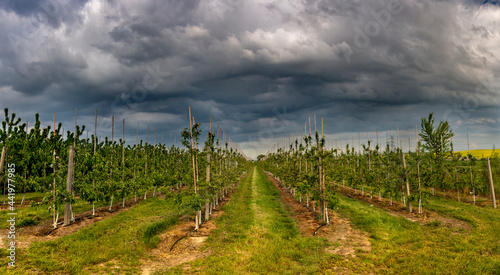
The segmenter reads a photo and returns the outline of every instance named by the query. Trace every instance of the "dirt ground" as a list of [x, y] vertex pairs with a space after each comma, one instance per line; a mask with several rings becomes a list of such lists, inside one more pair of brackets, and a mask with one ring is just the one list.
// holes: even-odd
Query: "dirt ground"
[[353, 228], [348, 220], [341, 217], [334, 212], [329, 212], [329, 216], [330, 224], [319, 228], [321, 224], [317, 219], [319, 212], [313, 211], [312, 207], [307, 207], [305, 202], [300, 203], [293, 198], [293, 194], [277, 180], [268, 174], [268, 178], [278, 190], [284, 203], [290, 207], [292, 216], [296, 221], [303, 236], [313, 236], [316, 229], [317, 231], [315, 236], [327, 238], [333, 245], [325, 250], [326, 252], [341, 255], [347, 258], [355, 258], [357, 252], [367, 252], [371, 251], [371, 244], [367, 234], [363, 233], [359, 230]]
[[[143, 267], [142, 274], [149, 274], [158, 269], [165, 269], [177, 266], [184, 263], [209, 256], [211, 252], [210, 248], [204, 248], [205, 242], [213, 230], [217, 228], [215, 221], [219, 216], [223, 214], [222, 206], [230, 201], [232, 194], [235, 192], [237, 184], [234, 188], [230, 189], [212, 212], [210, 219], [202, 224], [199, 230], [195, 232], [194, 220], [193, 217], [186, 216], [182, 217], [180, 223], [166, 232], [159, 235], [161, 241], [158, 246], [150, 251], [150, 257], [142, 262]], [[205, 212], [202, 210], [202, 217], [205, 218]], [[190, 268], [188, 265], [184, 268]]]

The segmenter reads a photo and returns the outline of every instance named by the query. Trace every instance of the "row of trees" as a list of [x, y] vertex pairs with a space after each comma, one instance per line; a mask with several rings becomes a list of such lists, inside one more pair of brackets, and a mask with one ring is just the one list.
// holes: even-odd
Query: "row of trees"
[[328, 221], [328, 209], [336, 206], [338, 200], [335, 194], [333, 187], [329, 182], [328, 172], [330, 169], [328, 166], [331, 153], [329, 150], [325, 150], [325, 138], [323, 134], [323, 118], [321, 121], [321, 137], [315, 126], [314, 137], [311, 132], [310, 118], [309, 121], [309, 134], [304, 136], [301, 142], [297, 139], [288, 142], [287, 146], [276, 146], [276, 151], [265, 156], [258, 157], [260, 167], [269, 172], [276, 177], [296, 195], [301, 202], [303, 198], [308, 207], [311, 203], [314, 210], [318, 207], [320, 211], [321, 218], [326, 224]]
[[190, 158], [191, 178], [186, 180], [192, 183], [187, 190], [187, 195], [184, 196], [185, 201], [196, 211], [195, 220], [195, 229], [197, 231], [202, 222], [202, 209], [204, 204], [205, 212], [205, 220], [208, 220], [210, 213], [214, 206], [218, 204], [219, 198], [224, 198], [230, 187], [231, 189], [238, 179], [248, 168], [251, 163], [247, 162], [248, 158], [242, 154], [239, 146], [231, 141], [219, 126], [215, 130], [215, 123], [210, 116], [210, 127], [202, 149], [199, 141], [201, 134], [200, 123], [195, 121], [194, 117], [191, 116], [191, 109], [189, 106], [189, 128], [185, 128], [181, 134], [182, 138], [181, 142], [187, 149], [188, 154]]
[[[363, 194], [388, 198], [391, 204], [393, 200], [399, 200], [411, 210], [413, 205], [418, 206], [419, 212], [428, 195], [435, 194], [436, 190], [441, 190], [443, 193], [453, 191], [459, 201], [465, 194], [472, 194], [475, 202], [476, 194], [486, 195], [491, 193], [491, 189], [487, 163], [474, 158], [470, 153], [466, 156], [462, 156], [454, 151], [452, 139], [453, 134], [446, 121], [435, 125], [432, 112], [428, 117], [422, 118], [420, 134], [415, 126], [416, 151], [410, 152], [403, 152], [399, 146], [392, 150], [387, 142], [384, 148], [370, 140], [358, 151], [348, 145], [343, 148], [324, 149], [324, 137], [320, 138], [316, 131], [314, 138], [310, 133], [299, 139], [295, 139], [284, 146], [277, 146], [275, 150], [260, 158], [265, 169], [282, 179], [289, 187], [296, 191], [299, 200], [304, 196], [319, 202], [324, 201], [331, 208], [335, 203], [334, 186], [348, 186]], [[492, 177], [497, 180], [500, 176], [500, 162], [498, 158], [492, 158], [491, 163]], [[319, 177], [325, 177], [324, 184]]]
[[[38, 114], [35, 115], [35, 123], [29, 131], [28, 123], [21, 123], [21, 119], [14, 114], [9, 115], [9, 111], [5, 108], [5, 120], [0, 131], [0, 147], [6, 150], [5, 163], [15, 163], [17, 168], [15, 178], [18, 192], [40, 191], [44, 193], [42, 204], [52, 204], [55, 222], [63, 204], [75, 202], [75, 195], [94, 205], [99, 201], [110, 202], [110, 209], [115, 201], [121, 201], [123, 207], [127, 196], [146, 196], [147, 192], [169, 193], [174, 187], [179, 188], [182, 184], [188, 185], [188, 189], [193, 188], [195, 183], [192, 174], [191, 158], [193, 153], [199, 155], [201, 151], [197, 149], [183, 149], [172, 146], [168, 148], [164, 144], [156, 142], [156, 131], [154, 135], [154, 144], [150, 143], [149, 126], [147, 141], [138, 140], [138, 124], [135, 144], [125, 144], [125, 121], [123, 120], [123, 136], [116, 141], [114, 119], [112, 121], [111, 138], [105, 137], [102, 141], [97, 138], [95, 125], [93, 136], [82, 138], [86, 126], [75, 125], [75, 131], [68, 131], [63, 139], [62, 123], [50, 125], [42, 129]], [[222, 194], [221, 190], [234, 183], [237, 175], [242, 173], [242, 168], [238, 168], [238, 163], [245, 163], [245, 157], [240, 153], [235, 151], [225, 139], [211, 131], [208, 135], [204, 150], [208, 152], [207, 158], [212, 158], [214, 165], [210, 166], [210, 161], [200, 157], [198, 163], [198, 169], [209, 167], [214, 176], [204, 184], [198, 186], [201, 192], [196, 196], [184, 191], [178, 202], [199, 211], [201, 200], [216, 203]], [[70, 149], [74, 151], [74, 166], [69, 168], [68, 163]], [[199, 138], [201, 134], [200, 124], [198, 122], [194, 128]], [[0, 181], [4, 187], [4, 204], [5, 202], [5, 177], [1, 177]], [[67, 190], [66, 181], [71, 181], [72, 188]], [[73, 171], [71, 180], [67, 177], [69, 169]], [[95, 123], [97, 126], [97, 110]]]

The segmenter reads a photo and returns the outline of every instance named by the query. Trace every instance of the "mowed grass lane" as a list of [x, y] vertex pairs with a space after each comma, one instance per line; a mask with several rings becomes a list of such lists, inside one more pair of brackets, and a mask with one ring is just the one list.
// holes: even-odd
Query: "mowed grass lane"
[[225, 208], [225, 212], [217, 222], [219, 227], [208, 240], [212, 253], [208, 258], [195, 261], [170, 270], [159, 270], [155, 274], [171, 273], [176, 274], [194, 273], [213, 274], [302, 274], [318, 273], [329, 256], [322, 251], [327, 244], [325, 239], [309, 237], [305, 238], [301, 236], [296, 224], [286, 211], [286, 206], [282, 203], [279, 193], [263, 172], [255, 168], [246, 178], [242, 180], [230, 203]]

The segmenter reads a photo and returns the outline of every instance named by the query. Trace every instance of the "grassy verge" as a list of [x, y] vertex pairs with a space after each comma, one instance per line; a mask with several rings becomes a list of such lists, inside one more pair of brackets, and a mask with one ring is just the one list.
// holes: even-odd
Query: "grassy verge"
[[[15, 212], [17, 212], [16, 220], [20, 221], [15, 225], [19, 228], [25, 226], [33, 225], [48, 221], [52, 221], [53, 217], [53, 211], [47, 209], [52, 206], [52, 198], [47, 192], [46, 202], [48, 199], [49, 203], [41, 205], [35, 204], [31, 206], [23, 207], [18, 207], [22, 197], [22, 194], [17, 194], [16, 197]], [[92, 210], [92, 203], [77, 198], [72, 206], [73, 208], [74, 215], [78, 215], [87, 211]], [[26, 199], [43, 199], [43, 193], [26, 193]], [[110, 205], [110, 201], [98, 201], [94, 203], [97, 210], [97, 208]], [[7, 219], [0, 219], [0, 228], [7, 228]], [[64, 205], [62, 205], [59, 214], [60, 218], [64, 216]], [[0, 210], [0, 216], [7, 216], [8, 210]], [[113, 206], [122, 204], [122, 200], [114, 200]], [[142, 200], [144, 193], [137, 195], [137, 200]], [[126, 200], [134, 199], [135, 195], [126, 196]], [[152, 189], [148, 191], [148, 197], [154, 191]]]
[[341, 197], [337, 211], [349, 219], [357, 227], [370, 234], [372, 245], [372, 252], [359, 255], [362, 262], [372, 265], [377, 273], [388, 274], [500, 274], [500, 239], [499, 235], [500, 221], [500, 211], [492, 209], [475, 207], [475, 206], [446, 199], [433, 197], [427, 207], [431, 210], [471, 223], [472, 227], [471, 233], [461, 232], [442, 226], [437, 222], [423, 226], [400, 217], [395, 217], [388, 214], [383, 210], [371, 207], [367, 203], [348, 198]]
[[[172, 199], [165, 200], [156, 198], [151, 198], [130, 209], [117, 215], [86, 227], [70, 235], [65, 236], [53, 241], [35, 242], [27, 249], [17, 249], [18, 260], [16, 270], [8, 269], [9, 272], [16, 274], [24, 274], [32, 272], [41, 272], [51, 274], [58, 273], [85, 274], [103, 272], [107, 273], [116, 272], [123, 274], [136, 274], [139, 270], [141, 257], [145, 256], [147, 249], [155, 246], [157, 242], [155, 238], [157, 234], [174, 224], [180, 214]], [[6, 258], [2, 256], [0, 272], [6, 274]], [[4, 248], [1, 254], [7, 253]]]
[[[246, 274], [250, 273], [265, 274], [303, 274], [319, 272], [320, 265], [326, 258], [322, 248], [326, 246], [326, 240], [317, 238], [305, 238], [301, 237], [295, 223], [289, 216], [281, 200], [278, 192], [263, 173], [255, 169], [253, 173], [249, 174], [240, 184], [230, 203], [226, 205], [225, 212], [217, 222], [219, 227], [209, 239], [209, 246], [213, 251], [212, 255], [205, 259], [195, 261], [188, 264], [190, 272], [200, 272], [206, 274]], [[157, 271], [156, 274], [170, 273], [181, 274], [188, 272], [183, 266], [168, 270]]]
[[[52, 204], [48, 205], [37, 205], [25, 207], [21, 207], [17, 208], [17, 205], [14, 205], [17, 214], [16, 218], [20, 223], [24, 221], [28, 223], [24, 225], [31, 225], [40, 223], [45, 221], [52, 220], [53, 216], [52, 210], [48, 210], [48, 207], [53, 205]], [[81, 213], [92, 209], [92, 204], [79, 199], [73, 204], [73, 210], [75, 214]], [[2, 219], [0, 222], [0, 228], [7, 228], [7, 219]], [[106, 202], [96, 202], [96, 208], [104, 206], [109, 204]], [[0, 210], [0, 216], [7, 216], [8, 210]], [[64, 205], [63, 208], [59, 215], [61, 218], [64, 214]], [[23, 224], [17, 224], [18, 227], [22, 227]], [[32, 220], [35, 223], [29, 223], [28, 221]]]
[[[19, 192], [18, 194], [17, 192], [14, 200], [16, 204], [21, 203], [24, 194], [25, 198], [25, 201], [30, 200], [42, 200], [44, 194], [42, 193], [44, 192], [29, 192], [25, 193]], [[5, 201], [6, 203], [9, 202], [7, 194], [6, 193]], [[2, 200], [3, 203], [3, 193], [1, 198]]]

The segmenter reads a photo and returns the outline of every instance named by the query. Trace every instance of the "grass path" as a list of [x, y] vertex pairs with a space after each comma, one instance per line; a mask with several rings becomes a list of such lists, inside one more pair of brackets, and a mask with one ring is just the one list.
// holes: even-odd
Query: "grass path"
[[327, 245], [325, 239], [308, 237], [308, 238], [301, 237], [295, 223], [288, 215], [285, 205], [281, 202], [279, 193], [269, 181], [264, 173], [255, 168], [241, 183], [231, 202], [226, 206], [225, 213], [218, 221], [219, 227], [208, 242], [213, 252], [208, 258], [198, 260], [171, 270], [159, 271], [155, 274], [172, 273], [177, 274], [194, 273], [199, 272], [205, 274], [309, 274], [318, 273], [327, 256], [322, 249]]

